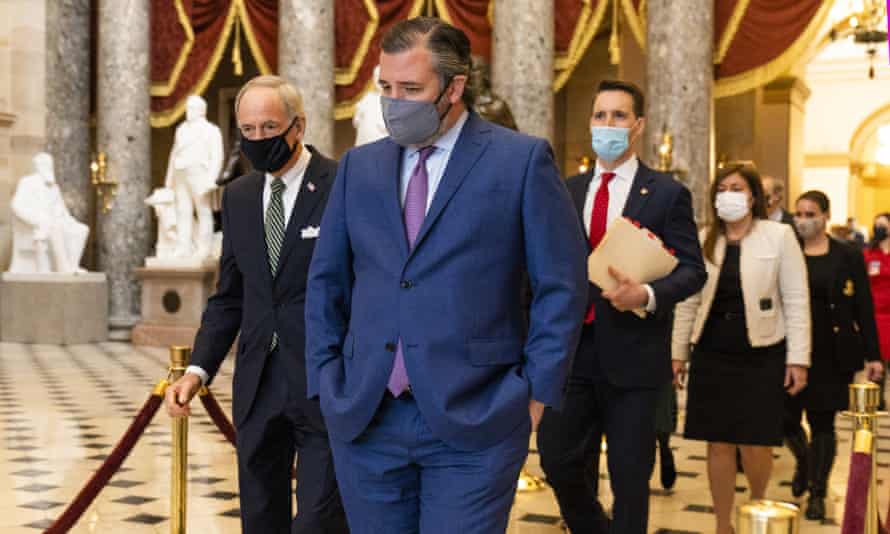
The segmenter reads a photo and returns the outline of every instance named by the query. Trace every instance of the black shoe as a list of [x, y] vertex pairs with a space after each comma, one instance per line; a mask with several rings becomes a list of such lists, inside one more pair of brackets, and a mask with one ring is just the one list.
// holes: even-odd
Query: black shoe
[[670, 433], [657, 434], [657, 439], [660, 456], [660, 477], [662, 486], [665, 490], [669, 490], [673, 488], [676, 482], [677, 474], [674, 456], [669, 444]]
[[822, 497], [811, 495], [808, 500], [805, 515], [808, 520], [816, 520], [820, 521], [825, 519], [826, 512], [825, 507], [825, 499]]
[[796, 462], [794, 475], [791, 482], [792, 494], [795, 498], [799, 498], [806, 492], [808, 485], [808, 444], [806, 435], [803, 429], [798, 426], [794, 433], [785, 437], [785, 443], [794, 456]]

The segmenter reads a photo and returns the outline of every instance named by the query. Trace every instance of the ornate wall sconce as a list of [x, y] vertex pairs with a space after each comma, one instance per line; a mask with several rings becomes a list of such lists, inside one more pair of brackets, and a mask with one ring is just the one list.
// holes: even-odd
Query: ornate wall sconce
[[91, 183], [95, 187], [101, 211], [104, 215], [112, 210], [113, 200], [117, 193], [118, 182], [108, 177], [106, 171], [106, 154], [100, 151], [93, 159], [90, 164], [91, 178]]
[[662, 130], [661, 142], [657, 145], [656, 149], [658, 156], [658, 163], [657, 170], [671, 174], [680, 181], [684, 181], [688, 173], [686, 170], [674, 168], [673, 155], [674, 143], [672, 134], [668, 132], [666, 126]]

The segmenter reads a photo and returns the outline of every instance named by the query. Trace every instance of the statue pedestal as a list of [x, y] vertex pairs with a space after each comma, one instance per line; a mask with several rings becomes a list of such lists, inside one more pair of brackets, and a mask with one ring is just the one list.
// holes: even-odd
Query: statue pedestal
[[3, 273], [0, 277], [0, 340], [8, 342], [54, 344], [69, 345], [102, 342], [108, 339], [108, 285], [105, 273], [60, 274], [56, 273], [46, 274]]
[[208, 299], [213, 293], [216, 284], [217, 266], [206, 265], [199, 267], [147, 267], [135, 269], [135, 275], [142, 281], [141, 322], [135, 326], [132, 332], [132, 343], [138, 345], [161, 346], [180, 345], [191, 346], [200, 323], [202, 314]]

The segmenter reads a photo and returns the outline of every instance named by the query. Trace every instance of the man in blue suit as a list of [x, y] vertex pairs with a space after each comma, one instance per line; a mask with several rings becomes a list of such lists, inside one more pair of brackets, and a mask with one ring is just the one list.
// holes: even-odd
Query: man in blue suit
[[[466, 91], [471, 58], [468, 38], [461, 31], [437, 19], [419, 18], [397, 23], [382, 40], [380, 83], [388, 138], [349, 151], [341, 161], [310, 270], [306, 312], [308, 395], [318, 397], [330, 434], [338, 481], [352, 534], [434, 533], [491, 534], [505, 531], [519, 471], [527, 455], [529, 434], [546, 406], [559, 407], [586, 302], [585, 249], [581, 228], [546, 142], [490, 124], [468, 109], [473, 96]], [[527, 272], [534, 295], [528, 323], [524, 319], [520, 289]]]
[[[644, 285], [614, 270], [612, 274], [621, 285], [607, 294], [590, 284], [585, 324], [567, 387], [565, 405], [562, 411], [546, 410], [537, 438], [542, 467], [555, 493], [565, 522], [573, 534], [646, 534], [648, 516], [649, 480], [654, 462], [656, 397], [660, 389], [668, 386], [672, 378], [670, 351], [674, 305], [700, 290], [707, 277], [700, 249], [689, 190], [669, 175], [652, 170], [639, 161], [634, 147], [645, 127], [643, 93], [634, 84], [618, 81], [603, 81], [596, 91], [590, 122], [593, 149], [598, 156], [594, 169], [566, 181], [579, 219], [589, 237], [589, 251], [596, 248], [611, 222], [623, 215], [657, 235], [675, 254], [679, 264], [668, 276]], [[595, 487], [584, 472], [596, 459], [603, 434], [608, 441], [608, 466], [614, 499], [611, 527], [596, 499]], [[646, 310], [645, 318], [638, 317], [630, 310]]]

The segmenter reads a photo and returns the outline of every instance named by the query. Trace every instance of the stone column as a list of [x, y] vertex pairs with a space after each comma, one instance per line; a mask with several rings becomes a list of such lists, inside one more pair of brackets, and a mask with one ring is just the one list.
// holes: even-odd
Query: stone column
[[334, 78], [335, 74], [334, 41], [334, 8], [331, 0], [279, 0], [279, 49], [278, 66], [279, 74], [297, 86], [302, 93], [307, 120], [305, 142], [311, 144], [329, 157], [334, 157], [334, 135], [335, 121], [334, 117], [335, 95]]
[[149, 212], [143, 202], [149, 193], [151, 178], [151, 130], [149, 121], [150, 91], [149, 52], [149, 0], [98, 0], [99, 12], [97, 148], [107, 154], [107, 176], [119, 183], [112, 210], [108, 213], [98, 215], [98, 261], [100, 270], [107, 273], [110, 293], [109, 320], [112, 331], [129, 335], [129, 329], [138, 321], [140, 309], [139, 288], [133, 272], [134, 268], [142, 266], [149, 249]]
[[553, 84], [554, 72], [554, 2], [538, 0], [495, 0], [493, 62], [492, 70], [494, 91], [508, 102], [520, 130], [553, 141], [554, 105]]
[[88, 224], [92, 221], [93, 192], [90, 183], [90, 132], [89, 128], [90, 84], [90, 0], [56, 0], [46, 3], [46, 96], [47, 114], [46, 118], [47, 150], [54, 158], [56, 178], [67, 206], [75, 218]]
[[793, 210], [794, 199], [802, 192], [802, 179], [804, 164], [804, 128], [805, 106], [810, 94], [810, 90], [802, 79], [790, 75], [773, 81], [762, 88], [762, 98], [758, 111], [756, 136], [758, 148], [755, 158], [758, 167], [763, 174], [771, 175], [784, 182], [786, 187], [785, 196], [786, 208]]
[[646, 75], [648, 84], [647, 127], [646, 143], [642, 151], [647, 161], [654, 163], [658, 161], [655, 148], [660, 142], [663, 127], [674, 136], [674, 167], [688, 172], [684, 180], [692, 192], [696, 220], [700, 223], [707, 219], [708, 190], [713, 166], [713, 111], [712, 92], [714, 67], [713, 62], [713, 0], [688, 0], [680, 3], [675, 0], [648, 0], [648, 21], [659, 21], [647, 25], [647, 58]]

